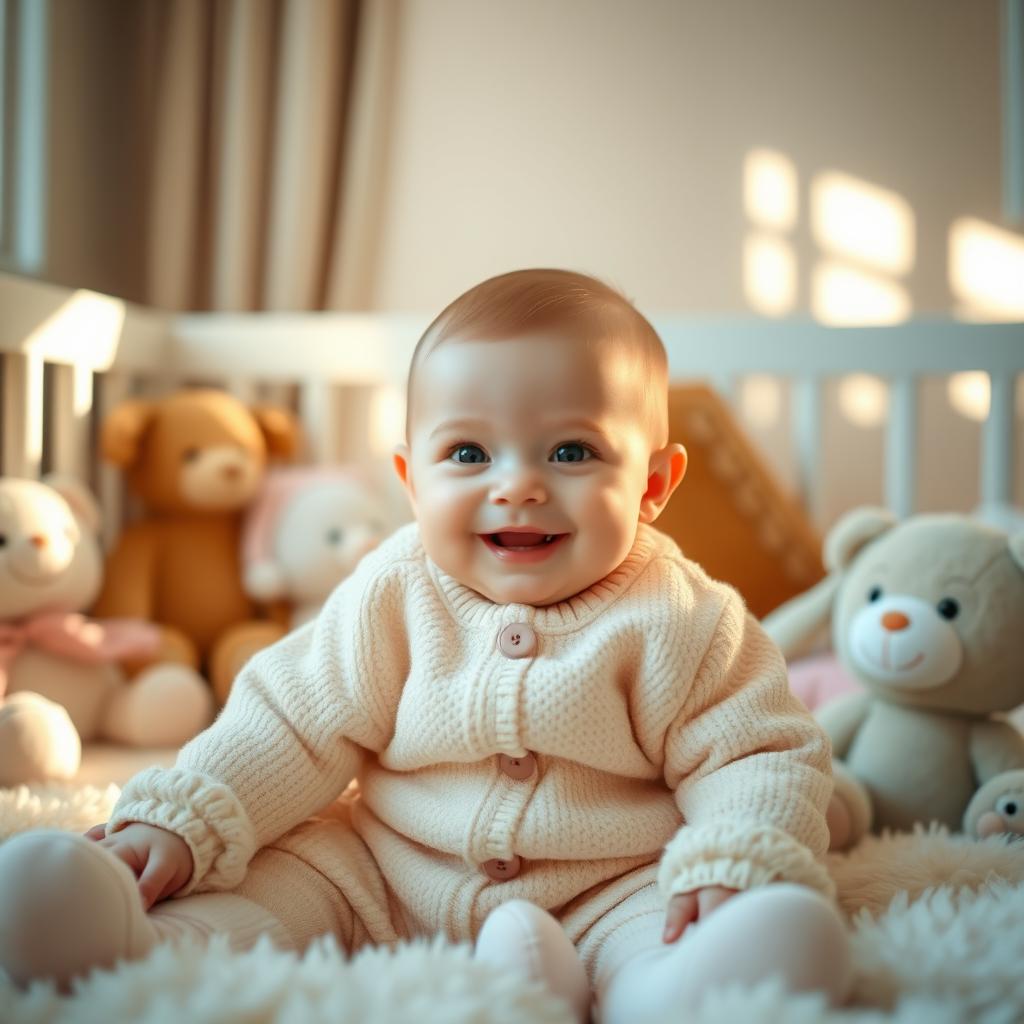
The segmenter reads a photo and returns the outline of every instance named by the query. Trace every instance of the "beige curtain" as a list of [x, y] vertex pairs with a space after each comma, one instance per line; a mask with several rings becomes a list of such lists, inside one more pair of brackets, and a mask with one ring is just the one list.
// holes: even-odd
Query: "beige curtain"
[[51, 0], [48, 276], [63, 283], [91, 287], [166, 309], [268, 310], [359, 309], [369, 306], [383, 175], [398, 0], [89, 0]]

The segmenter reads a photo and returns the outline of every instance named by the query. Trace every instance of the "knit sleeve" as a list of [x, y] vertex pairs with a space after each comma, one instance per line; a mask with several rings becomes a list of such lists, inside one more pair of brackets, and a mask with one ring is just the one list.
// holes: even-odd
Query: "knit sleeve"
[[776, 880], [800, 883], [830, 894], [834, 888], [821, 859], [829, 843], [824, 814], [832, 789], [828, 737], [790, 692], [783, 658], [735, 593], [730, 591], [684, 703], [666, 734], [665, 774], [685, 823], [667, 845], [659, 867], [659, 883], [665, 897], [715, 885], [743, 890]]
[[186, 887], [177, 894], [234, 888], [241, 880], [253, 854], [337, 798], [356, 774], [365, 750], [382, 748], [387, 734], [386, 696], [400, 691], [406, 655], [400, 638], [371, 652], [368, 638], [381, 635], [373, 627], [379, 614], [397, 602], [394, 579], [358, 570], [336, 590], [318, 618], [253, 657], [235, 680], [228, 702], [214, 724], [182, 748], [173, 769], [148, 768], [127, 783], [107, 825], [108, 834], [132, 822], [144, 822], [170, 830], [185, 839], [193, 855], [194, 872]]

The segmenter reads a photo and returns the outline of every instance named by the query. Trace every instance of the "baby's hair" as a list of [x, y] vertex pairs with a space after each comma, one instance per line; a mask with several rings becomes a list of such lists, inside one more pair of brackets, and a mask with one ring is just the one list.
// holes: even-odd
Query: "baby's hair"
[[606, 343], [614, 342], [635, 360], [635, 367], [643, 383], [653, 435], [660, 447], [667, 443], [667, 357], [661, 339], [648, 321], [625, 296], [609, 285], [586, 274], [558, 269], [539, 268], [513, 271], [487, 279], [456, 298], [434, 320], [420, 338], [412, 356], [407, 385], [406, 437], [410, 432], [414, 374], [425, 359], [449, 339], [496, 340], [541, 333], [550, 330], [577, 338], [589, 353]]

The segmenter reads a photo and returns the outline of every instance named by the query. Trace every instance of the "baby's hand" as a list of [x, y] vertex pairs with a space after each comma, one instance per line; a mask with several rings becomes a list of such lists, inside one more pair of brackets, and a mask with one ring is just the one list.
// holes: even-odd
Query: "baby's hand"
[[690, 924], [706, 917], [721, 904], [736, 894], [738, 890], [719, 886], [711, 886], [673, 896], [669, 902], [662, 942], [669, 943], [676, 941]]
[[148, 911], [153, 904], [171, 896], [187, 883], [193, 872], [193, 859], [187, 843], [177, 835], [159, 827], [135, 822], [110, 835], [105, 837], [105, 825], [97, 825], [85, 833], [86, 837], [99, 843], [129, 866], [138, 880], [138, 885], [144, 908]]

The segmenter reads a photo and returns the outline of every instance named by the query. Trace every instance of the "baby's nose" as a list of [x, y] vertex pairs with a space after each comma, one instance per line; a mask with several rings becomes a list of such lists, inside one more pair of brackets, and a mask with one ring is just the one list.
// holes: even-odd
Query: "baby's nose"
[[539, 474], [532, 470], [525, 468], [506, 473], [502, 479], [497, 483], [492, 491], [492, 501], [499, 504], [540, 503], [546, 501], [546, 490]]

